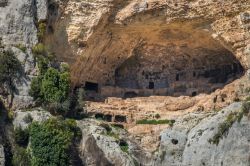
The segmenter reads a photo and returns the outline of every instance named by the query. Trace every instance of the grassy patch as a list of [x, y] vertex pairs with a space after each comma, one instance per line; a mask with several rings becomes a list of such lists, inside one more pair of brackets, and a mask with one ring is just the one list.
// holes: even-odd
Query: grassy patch
[[126, 153], [128, 153], [128, 149], [129, 149], [128, 145], [123, 145], [125, 146], [120, 146], [121, 150]]
[[170, 126], [174, 126], [173, 125], [175, 122], [175, 120], [166, 120], [168, 119], [162, 120], [154, 120], [156, 119], [151, 120], [145, 119], [140, 120], [136, 121], [136, 124], [148, 124], [152, 125], [163, 124], [169, 124]]
[[107, 134], [106, 135], [115, 139], [115, 140], [119, 140], [119, 135], [118, 134], [113, 132], [114, 131], [107, 131]]
[[27, 49], [24, 45], [20, 44], [19, 44], [15, 46], [17, 47], [17, 48], [21, 50], [21, 51], [25, 53]]

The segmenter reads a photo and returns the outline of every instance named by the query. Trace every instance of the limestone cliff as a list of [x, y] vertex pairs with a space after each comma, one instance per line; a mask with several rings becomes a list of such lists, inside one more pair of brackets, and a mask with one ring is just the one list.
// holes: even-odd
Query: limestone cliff
[[32, 105], [32, 99], [28, 93], [31, 80], [32, 76], [36, 75], [35, 62], [34, 57], [31, 50], [34, 45], [38, 43], [37, 30], [37, 26], [38, 22], [47, 19], [47, 2], [42, 0], [43, 1], [26, 0], [22, 1], [10, 0], [0, 0], [0, 39], [1, 51], [9, 49], [12, 50], [21, 63], [24, 71], [23, 76], [19, 80], [14, 83], [17, 89], [13, 99], [10, 95], [0, 94], [1, 97], [4, 101], [7, 107], [18, 108], [23, 108]]
[[[210, 94], [204, 101], [197, 99], [197, 103], [201, 102], [207, 110], [215, 108], [221, 108], [246, 95], [240, 89], [248, 87], [244, 75], [249, 67], [249, 44], [250, 40], [249, 29], [249, 4], [248, 0], [234, 1], [224, 1], [220, 2], [199, 0], [190, 1], [182, 0], [176, 1], [146, 0], [114, 1], [110, 0], [104, 1], [79, 1], [69, 0], [59, 4], [51, 3], [48, 8], [54, 11], [48, 26], [48, 32], [45, 42], [51, 50], [61, 59], [71, 64], [72, 82], [74, 86], [94, 86], [99, 90], [99, 94], [93, 97], [99, 100], [108, 97], [149, 96], [153, 95], [168, 96], [195, 96], [199, 94]], [[223, 98], [224, 103], [220, 102], [213, 104], [213, 99], [218, 97]], [[241, 77], [240, 81], [233, 81]], [[211, 93], [218, 89], [217, 93]]]

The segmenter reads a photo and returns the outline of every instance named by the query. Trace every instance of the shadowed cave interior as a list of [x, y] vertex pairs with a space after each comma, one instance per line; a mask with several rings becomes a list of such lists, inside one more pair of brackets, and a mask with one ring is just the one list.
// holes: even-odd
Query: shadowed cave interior
[[[146, 36], [142, 44], [134, 48], [131, 55], [124, 59], [119, 59], [112, 65], [112, 68], [107, 70], [109, 77], [105, 79], [104, 77], [98, 81], [86, 81], [83, 86], [89, 99], [93, 100], [104, 99], [107, 97], [114, 97], [129, 98], [145, 96], [172, 96], [176, 97], [181, 96], [195, 96], [202, 93], [209, 94], [217, 89], [223, 88], [227, 84], [243, 75], [244, 71], [243, 67], [233, 54], [218, 41], [212, 38], [211, 34], [201, 29], [193, 29], [191, 25], [187, 30], [175, 25], [174, 28], [165, 29], [158, 32], [154, 31], [151, 37]], [[115, 58], [120, 55], [119, 50], [115, 50], [114, 55], [105, 57], [105, 64], [99, 64], [98, 67], [105, 66], [109, 58]], [[143, 37], [143, 33], [137, 32]], [[107, 68], [103, 68], [104, 72]]]

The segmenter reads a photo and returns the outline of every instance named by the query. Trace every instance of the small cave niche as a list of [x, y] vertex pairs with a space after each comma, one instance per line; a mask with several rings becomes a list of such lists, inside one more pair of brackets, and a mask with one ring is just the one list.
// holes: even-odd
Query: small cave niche
[[95, 118], [99, 120], [104, 120], [104, 114], [98, 113], [96, 115], [95, 113]]
[[91, 91], [98, 92], [99, 88], [99, 85], [97, 83], [89, 82], [85, 82], [84, 90], [85, 89], [87, 91]]
[[197, 95], [197, 92], [194, 91], [194, 93], [193, 91], [191, 96], [193, 97]]
[[53, 16], [54, 16], [54, 17], [58, 15], [58, 8], [59, 8], [58, 4], [54, 3], [50, 3], [52, 4], [49, 4], [48, 9], [48, 13], [50, 17]]
[[180, 77], [179, 79], [180, 75], [178, 74], [176, 74], [175, 80], [178, 81], [179, 81]]
[[54, 29], [52, 25], [49, 25], [48, 28], [48, 32], [49, 34], [53, 34], [54, 33]]
[[129, 98], [134, 98], [138, 96], [139, 95], [135, 92], [131, 91], [127, 92], [126, 91], [123, 98], [126, 98], [124, 99]]
[[128, 146], [128, 144], [125, 140], [121, 139], [119, 141], [119, 146]]
[[171, 139], [172, 144], [177, 145], [178, 144], [178, 140], [176, 139]]
[[154, 82], [149, 82], [149, 89], [154, 89]]
[[112, 115], [104, 115], [103, 117], [104, 121], [111, 122], [112, 122]]
[[127, 119], [126, 121], [126, 116], [120, 115], [116, 115], [115, 118], [115, 122], [122, 123], [126, 123]]

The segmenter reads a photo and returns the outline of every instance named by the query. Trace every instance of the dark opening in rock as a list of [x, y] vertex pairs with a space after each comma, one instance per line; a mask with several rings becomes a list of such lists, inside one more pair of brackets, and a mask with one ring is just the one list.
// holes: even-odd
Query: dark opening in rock
[[197, 94], [197, 92], [192, 92], [192, 97], [196, 96]]
[[132, 91], [131, 92], [127, 92], [124, 94], [124, 98], [133, 98], [138, 96], [137, 93], [136, 93]]
[[125, 140], [121, 139], [120, 141], [119, 139], [119, 146], [128, 146], [128, 144]]
[[90, 82], [86, 82], [85, 85], [84, 89], [87, 91], [93, 91], [98, 92], [99, 87], [97, 83]]
[[48, 32], [49, 34], [53, 34], [54, 33], [54, 29], [52, 25], [49, 25], [48, 28]]
[[176, 74], [176, 81], [179, 81], [179, 74]]
[[174, 145], [178, 144], [178, 140], [176, 139], [172, 139], [171, 141]]
[[154, 89], [154, 82], [149, 82], [149, 89]]
[[126, 117], [127, 116], [117, 115], [115, 117], [115, 122], [127, 123], [126, 122]]
[[108, 122], [112, 122], [112, 115], [104, 115], [104, 120]]
[[96, 115], [95, 113], [95, 118], [100, 120], [104, 120], [104, 114], [98, 113]]

